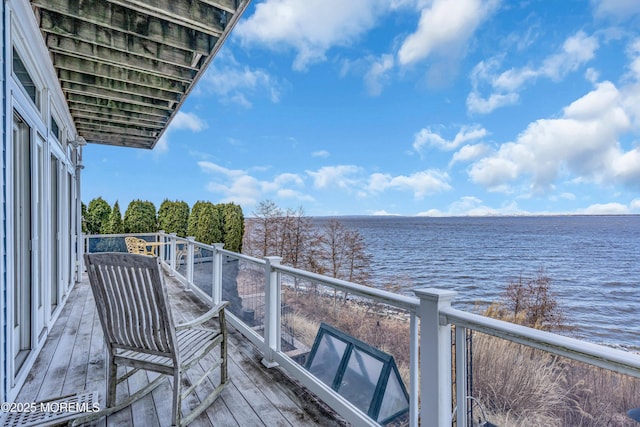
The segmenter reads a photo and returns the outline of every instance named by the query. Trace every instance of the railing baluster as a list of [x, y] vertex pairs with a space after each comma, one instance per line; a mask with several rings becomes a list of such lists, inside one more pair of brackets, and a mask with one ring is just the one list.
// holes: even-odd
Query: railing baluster
[[410, 312], [410, 361], [409, 410], [409, 425], [412, 427], [419, 427], [419, 422], [419, 348], [418, 343], [419, 337], [418, 320], [416, 311], [412, 309]]
[[466, 335], [466, 328], [460, 326], [456, 326], [455, 331], [455, 347], [456, 355], [455, 359], [456, 385], [456, 427], [467, 427], [467, 367], [466, 354], [467, 350]]

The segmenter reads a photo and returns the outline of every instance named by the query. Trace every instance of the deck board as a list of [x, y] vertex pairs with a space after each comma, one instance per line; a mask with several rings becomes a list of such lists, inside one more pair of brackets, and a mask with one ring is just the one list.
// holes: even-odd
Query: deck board
[[[229, 372], [230, 382], [215, 402], [190, 425], [194, 427], [227, 426], [343, 426], [347, 424], [279, 368], [266, 369], [260, 362], [261, 356], [255, 347], [232, 327], [229, 327]], [[50, 333], [45, 344], [16, 400], [22, 402], [31, 402], [86, 390], [99, 392], [101, 408], [105, 408], [106, 380], [106, 365], [103, 335], [86, 275], [83, 281], [75, 286]], [[166, 381], [158, 388], [129, 407], [100, 420], [94, 424], [100, 427], [120, 426], [145, 427], [163, 427], [170, 424], [172, 391], [170, 382]], [[196, 317], [204, 312], [207, 308], [179, 283], [171, 278], [166, 278], [176, 323]], [[118, 398], [142, 387], [157, 374], [151, 373], [138, 373], [118, 387]], [[196, 405], [198, 401], [197, 395], [183, 402], [183, 410]], [[202, 372], [203, 366], [194, 367], [196, 374]], [[204, 392], [213, 385], [206, 383]]]

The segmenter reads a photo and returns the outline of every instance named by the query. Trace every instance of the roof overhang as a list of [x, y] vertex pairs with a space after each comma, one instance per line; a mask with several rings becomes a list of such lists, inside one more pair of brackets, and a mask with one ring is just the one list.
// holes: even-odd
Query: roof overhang
[[31, 0], [31, 4], [79, 135], [85, 138], [87, 142], [149, 149], [153, 148], [184, 101], [215, 55], [246, 8], [250, 0], [156, 0], [152, 2], [139, 0]]

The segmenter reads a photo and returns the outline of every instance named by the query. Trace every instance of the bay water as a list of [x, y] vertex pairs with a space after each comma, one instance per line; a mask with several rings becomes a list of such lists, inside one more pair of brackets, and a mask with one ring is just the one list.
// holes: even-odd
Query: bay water
[[[506, 285], [521, 278], [534, 278], [541, 269], [551, 280], [550, 286], [565, 317], [565, 323], [572, 329], [561, 333], [577, 338], [636, 351], [640, 350], [640, 215], [622, 216], [528, 216], [506, 217], [421, 217], [361, 216], [336, 218], [349, 228], [356, 230], [364, 237], [367, 252], [372, 256], [370, 285], [409, 295], [418, 287], [433, 287], [457, 291], [453, 307], [478, 313], [493, 302], [503, 301]], [[320, 224], [328, 218], [316, 219]]]

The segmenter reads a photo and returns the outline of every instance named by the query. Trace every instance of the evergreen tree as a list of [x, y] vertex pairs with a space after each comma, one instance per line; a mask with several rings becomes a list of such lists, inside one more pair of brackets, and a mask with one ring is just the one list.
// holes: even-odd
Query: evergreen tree
[[124, 233], [124, 226], [123, 221], [120, 210], [118, 201], [116, 201], [112, 209], [106, 226], [104, 229], [104, 234], [120, 234]]
[[207, 201], [197, 201], [194, 205], [189, 216], [187, 234], [194, 237], [196, 241], [206, 244], [218, 243], [222, 243], [222, 226], [220, 208]]
[[242, 253], [242, 244], [244, 233], [244, 217], [241, 206], [232, 203], [224, 204], [223, 211], [223, 226], [224, 234], [223, 241], [225, 245], [224, 248], [235, 252]]
[[167, 233], [175, 233], [181, 237], [186, 237], [187, 233], [190, 210], [188, 204], [183, 201], [170, 201], [165, 199], [162, 203], [158, 211], [158, 228], [165, 231]]
[[111, 212], [111, 208], [107, 202], [100, 197], [98, 197], [90, 201], [87, 211], [86, 220], [86, 228], [88, 234], [103, 234], [107, 225]]
[[125, 233], [152, 233], [158, 231], [157, 225], [156, 210], [154, 204], [149, 201], [138, 200], [131, 201], [124, 215], [124, 229]]

